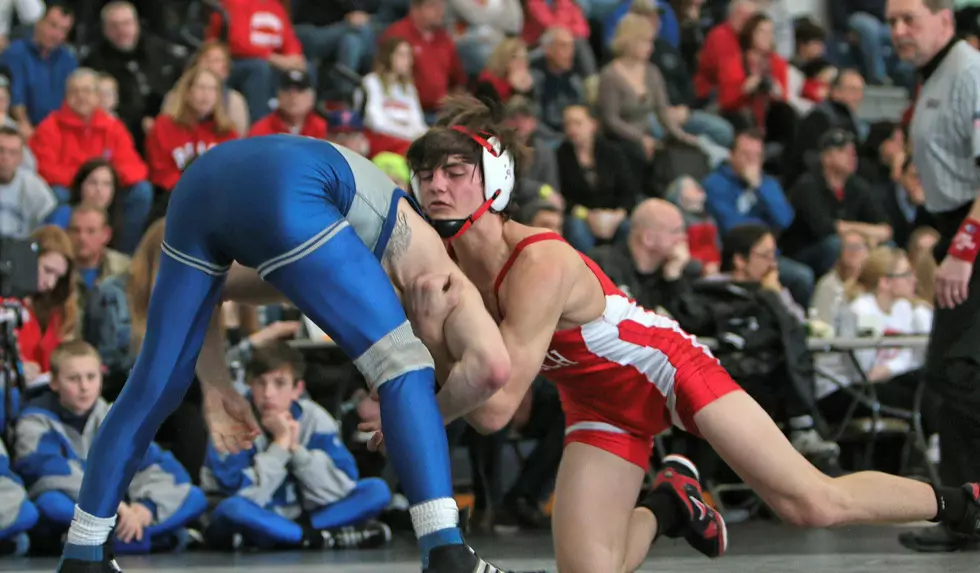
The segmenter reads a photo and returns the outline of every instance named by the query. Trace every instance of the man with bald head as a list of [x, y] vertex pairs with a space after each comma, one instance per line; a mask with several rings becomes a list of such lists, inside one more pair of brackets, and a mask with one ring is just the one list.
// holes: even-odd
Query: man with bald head
[[636, 206], [631, 214], [629, 235], [625, 242], [600, 246], [589, 255], [619, 288], [645, 308], [653, 310], [661, 309], [674, 318], [687, 331], [701, 331], [711, 318], [696, 300], [690, 276], [698, 274], [688, 270], [691, 262], [684, 222], [680, 210], [670, 202], [660, 199], [647, 199]]
[[542, 36], [541, 43], [543, 50], [543, 57], [533, 59], [531, 71], [535, 87], [539, 94], [540, 110], [540, 119], [545, 125], [558, 132], [563, 132], [563, 112], [566, 107], [574, 105], [585, 105], [587, 101], [587, 92], [584, 78], [575, 71], [575, 38], [568, 29], [557, 26], [548, 29]]

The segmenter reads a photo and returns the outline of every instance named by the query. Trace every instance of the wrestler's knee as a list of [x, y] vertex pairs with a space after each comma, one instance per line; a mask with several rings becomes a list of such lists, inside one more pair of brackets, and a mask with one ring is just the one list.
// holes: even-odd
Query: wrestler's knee
[[407, 373], [428, 368], [434, 368], [434, 361], [428, 350], [414, 333], [409, 322], [406, 321], [385, 335], [354, 361], [355, 365], [363, 375], [370, 388], [376, 391], [387, 382], [394, 380]]

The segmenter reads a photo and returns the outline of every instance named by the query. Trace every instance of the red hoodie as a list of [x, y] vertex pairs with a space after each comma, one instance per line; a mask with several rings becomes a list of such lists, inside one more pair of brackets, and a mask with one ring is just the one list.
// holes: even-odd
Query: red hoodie
[[137, 152], [132, 138], [126, 127], [120, 120], [97, 109], [87, 124], [65, 104], [61, 108], [51, 113], [39, 124], [30, 140], [29, 145], [37, 160], [38, 174], [51, 186], [69, 186], [80, 166], [91, 158], [106, 158], [117, 172], [122, 185], [126, 187], [147, 179], [147, 167]]
[[[249, 137], [278, 134], [294, 133], [289, 126], [287, 126], [281, 116], [277, 112], [273, 112], [254, 123], [248, 134]], [[294, 134], [320, 139], [326, 139], [328, 128], [326, 120], [314, 112], [310, 112], [306, 117], [298, 133]]]
[[[718, 98], [719, 107], [724, 112], [734, 112], [748, 107], [753, 113], [757, 126], [761, 127], [765, 125], [765, 118], [769, 103], [773, 98], [767, 94], [744, 94], [744, 84], [748, 77], [743, 56], [740, 52], [723, 60], [719, 75]], [[782, 96], [778, 99], [785, 102], [788, 89], [789, 68], [787, 62], [776, 53], [771, 53], [769, 57], [769, 67], [771, 80], [780, 84]]]
[[[302, 54], [302, 46], [297, 38], [289, 16], [279, 0], [222, 0], [221, 3], [227, 12], [229, 20], [227, 24], [227, 41], [232, 57], [237, 59], [252, 58], [266, 60], [271, 54], [292, 55]], [[211, 17], [209, 29], [206, 35], [208, 39], [218, 39], [224, 23], [220, 14], [216, 11]]]
[[50, 359], [53, 352], [63, 341], [61, 330], [63, 317], [59, 309], [51, 313], [46, 330], [42, 330], [40, 325], [32, 311], [25, 306], [26, 317], [22, 327], [18, 332], [18, 343], [21, 357], [24, 362], [34, 362], [39, 365], [42, 373], [50, 371]]
[[708, 32], [698, 59], [698, 66], [693, 80], [695, 93], [698, 98], [707, 98], [713, 90], [719, 87], [721, 67], [724, 60], [734, 55], [740, 55], [742, 51], [737, 34], [728, 22], [724, 22]]
[[572, 0], [527, 0], [525, 4], [525, 16], [522, 36], [528, 47], [537, 45], [544, 31], [552, 27], [559, 26], [568, 29], [576, 39], [587, 39], [590, 34], [590, 27], [581, 8]]
[[168, 114], [160, 114], [146, 138], [147, 155], [150, 182], [156, 186], [169, 191], [175, 186], [183, 170], [190, 161], [220, 143], [238, 138], [238, 134], [233, 129], [223, 134], [219, 133], [213, 120], [202, 122], [190, 127], [179, 124]]

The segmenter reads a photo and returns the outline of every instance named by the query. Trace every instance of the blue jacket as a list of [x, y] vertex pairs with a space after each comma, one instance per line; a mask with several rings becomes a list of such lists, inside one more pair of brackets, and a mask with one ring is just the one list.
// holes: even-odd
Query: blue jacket
[[355, 488], [359, 476], [354, 458], [341, 441], [337, 422], [320, 406], [307, 398], [292, 403], [291, 412], [294, 419], [299, 422], [299, 447], [291, 452], [273, 443], [268, 435], [262, 435], [257, 438], [252, 449], [232, 455], [218, 453], [211, 443], [202, 472], [202, 488], [208, 492], [241, 496], [288, 519], [296, 519], [305, 511], [313, 511], [344, 498]]
[[[56, 393], [48, 392], [27, 403], [15, 427], [15, 457], [14, 470], [25, 480], [31, 499], [48, 491], [60, 491], [76, 501], [81, 484], [87, 456], [98, 429], [109, 410], [109, 404], [100, 398], [87, 416], [77, 416], [66, 412], [60, 405]], [[154, 513], [154, 523], [163, 523], [182, 506], [193, 488], [189, 475], [170, 453], [152, 443], [127, 490], [127, 500], [145, 504]]]
[[0, 440], [0, 530], [6, 529], [17, 519], [19, 511], [27, 496], [23, 486], [23, 481], [11, 471], [8, 455], [2, 440]]
[[60, 108], [65, 95], [68, 76], [79, 67], [77, 58], [70, 48], [64, 45], [44, 57], [32, 38], [22, 38], [12, 42], [0, 58], [0, 63], [10, 69], [11, 79], [11, 107], [21, 105], [26, 106], [28, 117], [32, 125], [36, 126], [51, 112]]
[[779, 183], [773, 178], [763, 175], [760, 187], [755, 190], [750, 190], [745, 182], [735, 174], [730, 165], [726, 163], [718, 167], [703, 180], [702, 186], [706, 194], [706, 208], [715, 220], [723, 237], [732, 227], [749, 223], [760, 223], [772, 227], [774, 231], [780, 231], [788, 227], [794, 218], [794, 212]]

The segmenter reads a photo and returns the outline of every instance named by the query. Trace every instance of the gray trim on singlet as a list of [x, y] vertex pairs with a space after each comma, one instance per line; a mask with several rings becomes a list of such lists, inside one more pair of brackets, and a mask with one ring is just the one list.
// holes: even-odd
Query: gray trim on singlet
[[343, 146], [333, 146], [341, 153], [351, 169], [355, 183], [354, 198], [346, 218], [359, 237], [370, 250], [375, 250], [390, 211], [390, 206], [397, 187], [395, 183], [379, 168], [366, 158]]

